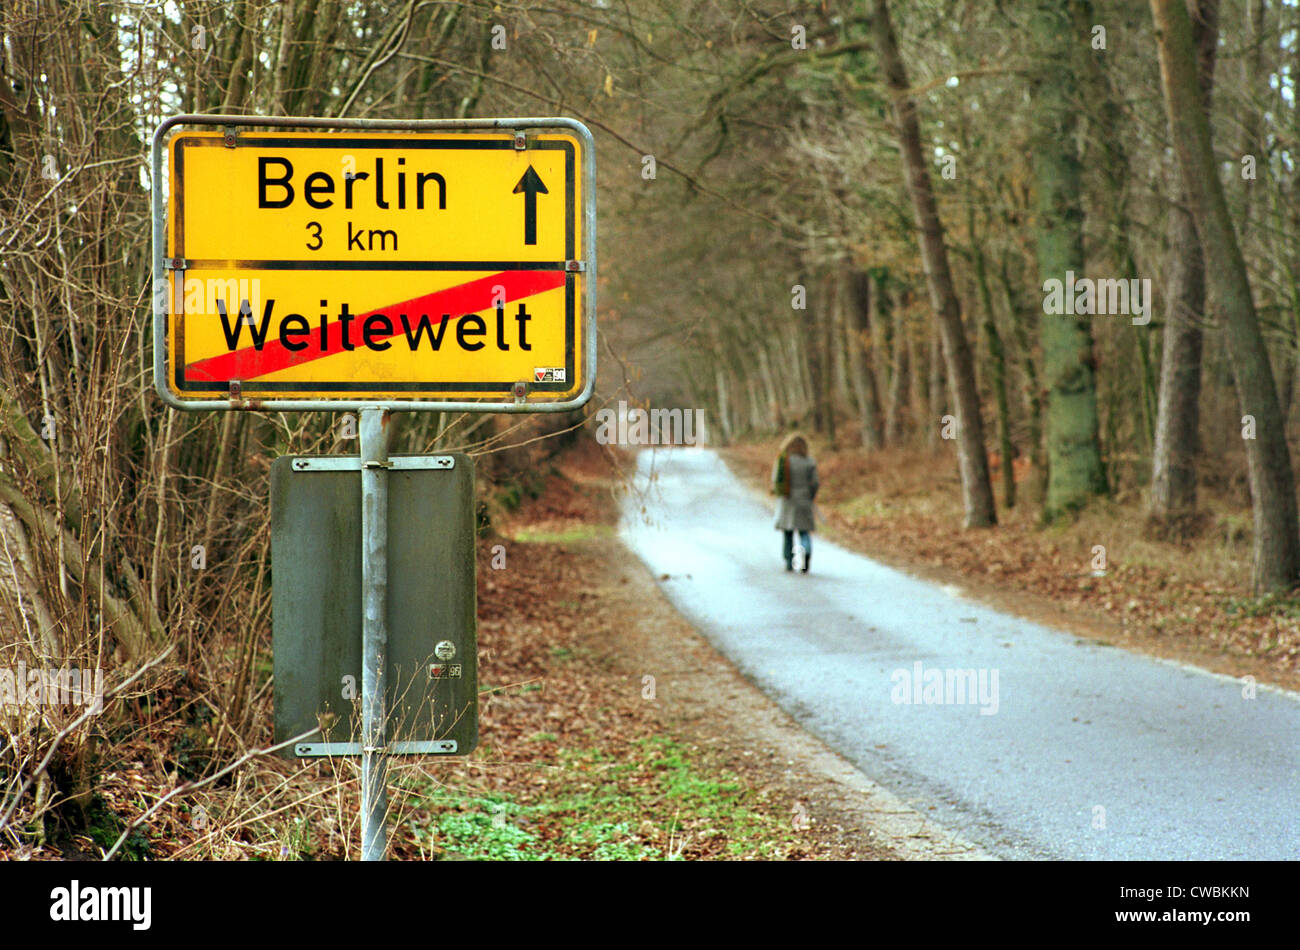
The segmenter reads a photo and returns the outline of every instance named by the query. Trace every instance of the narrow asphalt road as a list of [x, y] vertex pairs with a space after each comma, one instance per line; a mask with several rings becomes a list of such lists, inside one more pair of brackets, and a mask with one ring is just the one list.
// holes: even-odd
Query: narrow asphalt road
[[644, 450], [639, 456], [637, 490], [627, 497], [621, 537], [655, 573], [675, 606], [752, 680], [802, 724], [870, 777], [939, 822], [1001, 857], [1087, 859], [1300, 859], [1300, 696], [1263, 688], [1247, 700], [1241, 682], [1107, 647], [995, 611], [814, 537], [810, 574], [786, 573], [780, 559], [780, 535], [772, 527], [773, 509], [738, 481], [717, 454], [705, 449]]

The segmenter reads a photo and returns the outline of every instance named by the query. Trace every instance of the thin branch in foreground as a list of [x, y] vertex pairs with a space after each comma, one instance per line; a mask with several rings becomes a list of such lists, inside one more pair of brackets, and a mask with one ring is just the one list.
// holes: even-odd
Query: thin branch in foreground
[[161, 798], [151, 807], [128, 824], [113, 846], [102, 859], [106, 862], [112, 859], [133, 831], [146, 821], [166, 803], [179, 794], [195, 791], [212, 783], [255, 758], [271, 754], [321, 732], [318, 726], [300, 735], [270, 747], [250, 751], [226, 767], [201, 781], [184, 783]]
[[[7, 825], [18, 805], [36, 777], [44, 773], [61, 741], [77, 729], [92, 716], [100, 713], [93, 704], [54, 737], [43, 759], [28, 777], [9, 803], [0, 819], [0, 829], [4, 829]], [[106, 698], [114, 697], [140, 678], [145, 672], [165, 659], [175, 649], [173, 644], [157, 656], [143, 664], [139, 670], [108, 693]]]

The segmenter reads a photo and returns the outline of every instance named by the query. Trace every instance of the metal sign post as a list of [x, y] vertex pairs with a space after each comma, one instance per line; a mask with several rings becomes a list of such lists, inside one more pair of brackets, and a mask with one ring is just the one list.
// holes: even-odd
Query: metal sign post
[[295, 743], [292, 757], [358, 755], [362, 766], [362, 860], [383, 860], [387, 849], [387, 756], [470, 754], [478, 738], [473, 460], [463, 453], [389, 457], [393, 411], [562, 412], [582, 407], [593, 393], [596, 369], [595, 153], [591, 133], [581, 122], [564, 117], [437, 120], [328, 119], [319, 117], [183, 115], [163, 120], [152, 139], [153, 378], [164, 404], [182, 410], [359, 411], [359, 457], [281, 458], [272, 465], [271, 495], [276, 737], [302, 736], [317, 721], [321, 740]]
[[362, 861], [379, 861], [384, 859], [387, 849], [387, 807], [385, 733], [385, 677], [387, 646], [387, 570], [389, 431], [391, 415], [386, 408], [378, 407], [361, 410], [359, 427], [361, 468], [362, 586], [363, 607], [362, 621], [363, 660], [362, 673]]

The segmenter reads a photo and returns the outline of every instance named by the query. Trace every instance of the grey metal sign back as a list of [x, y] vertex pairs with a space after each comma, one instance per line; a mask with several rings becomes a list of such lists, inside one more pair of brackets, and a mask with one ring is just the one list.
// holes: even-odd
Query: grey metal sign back
[[[464, 453], [428, 457], [391, 457], [387, 474], [388, 539], [387, 645], [383, 663], [386, 753], [468, 754], [477, 742], [476, 585], [473, 462]], [[320, 725], [321, 740], [297, 743], [284, 754], [298, 756], [361, 754], [362, 646], [362, 512], [361, 467], [357, 457], [281, 457], [272, 464], [271, 479], [275, 740], [282, 743]]]

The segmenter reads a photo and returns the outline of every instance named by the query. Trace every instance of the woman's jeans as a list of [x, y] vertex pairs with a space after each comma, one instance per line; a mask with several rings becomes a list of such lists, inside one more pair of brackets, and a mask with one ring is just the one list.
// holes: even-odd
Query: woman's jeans
[[[793, 539], [794, 531], [783, 531], [783, 557], [787, 566], [792, 565], [793, 555]], [[804, 551], [805, 563], [807, 558], [811, 553], [811, 533], [807, 531], [799, 531], [799, 540]]]

